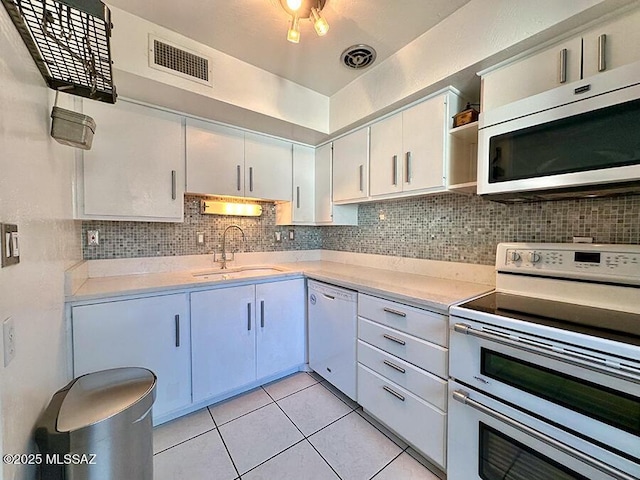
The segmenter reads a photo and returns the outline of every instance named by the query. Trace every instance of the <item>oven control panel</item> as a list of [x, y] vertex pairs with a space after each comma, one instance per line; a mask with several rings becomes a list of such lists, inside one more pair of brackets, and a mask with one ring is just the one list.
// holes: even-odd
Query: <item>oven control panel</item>
[[496, 267], [497, 271], [527, 273], [539, 275], [560, 276], [567, 276], [572, 278], [601, 279], [628, 281], [634, 284], [640, 284], [640, 245], [563, 244], [511, 244], [499, 244], [496, 260]]

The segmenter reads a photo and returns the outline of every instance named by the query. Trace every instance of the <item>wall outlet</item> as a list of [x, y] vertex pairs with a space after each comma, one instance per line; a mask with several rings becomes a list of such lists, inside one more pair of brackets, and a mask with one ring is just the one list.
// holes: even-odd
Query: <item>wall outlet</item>
[[295, 230], [291, 229], [288, 232], [289, 236], [289, 240], [295, 240]]
[[12, 317], [6, 318], [3, 323], [3, 335], [4, 341], [3, 345], [4, 349], [4, 365], [6, 368], [15, 356], [16, 352], [16, 347], [15, 330], [14, 323]]
[[277, 242], [281, 242], [282, 240], [282, 232], [276, 231], [275, 234], [275, 241]]
[[16, 264], [20, 262], [19, 236], [17, 225], [11, 224], [0, 224], [0, 242], [1, 246], [0, 248], [1, 266], [4, 267]]
[[204, 245], [205, 245], [205, 233], [203, 232], [196, 232], [197, 245], [201, 246]]
[[87, 244], [90, 246], [95, 246], [99, 245], [99, 231], [97, 230], [88, 230], [87, 233]]

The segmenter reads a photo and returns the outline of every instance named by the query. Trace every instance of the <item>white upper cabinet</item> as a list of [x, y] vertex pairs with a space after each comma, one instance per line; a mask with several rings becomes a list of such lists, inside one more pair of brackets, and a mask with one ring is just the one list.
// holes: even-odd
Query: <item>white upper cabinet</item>
[[315, 185], [314, 181], [315, 173], [315, 148], [298, 145], [293, 145], [293, 201], [280, 203], [276, 204], [276, 224], [281, 225], [306, 224], [313, 224], [315, 213]]
[[640, 60], [640, 20], [640, 10], [636, 10], [606, 24], [590, 30], [583, 35], [583, 51], [584, 79], [600, 72], [613, 69]]
[[435, 192], [445, 190], [446, 186], [446, 166], [455, 160], [451, 157], [447, 142], [450, 117], [460, 109], [461, 100], [455, 93], [448, 91], [426, 100], [410, 108], [376, 123], [371, 126], [370, 173], [370, 193], [373, 197]]
[[481, 91], [481, 111], [488, 111], [511, 102], [546, 91], [563, 84], [580, 80], [582, 38], [575, 38], [566, 41], [482, 76]]
[[333, 202], [350, 202], [366, 199], [369, 194], [368, 184], [369, 172], [369, 128], [364, 128], [339, 138], [333, 142]]
[[184, 139], [182, 117], [160, 110], [120, 100], [114, 105], [83, 99], [83, 113], [93, 118], [97, 126], [91, 150], [78, 152], [77, 196], [76, 201], [76, 218], [88, 219], [158, 221], [183, 221], [184, 169]]
[[292, 143], [269, 137], [247, 133], [245, 133], [245, 196], [263, 199], [287, 201], [292, 201]]
[[244, 131], [188, 118], [186, 122], [186, 149], [187, 161], [186, 192], [200, 194], [213, 194], [235, 196], [244, 196]]
[[332, 144], [329, 143], [315, 149], [315, 221], [318, 223], [330, 223], [333, 219], [333, 208], [331, 182], [332, 178]]
[[601, 72], [613, 69], [640, 60], [640, 49], [636, 47], [640, 42], [640, 9], [636, 9], [631, 12], [627, 11], [621, 16], [570, 39], [564, 40], [553, 46], [523, 58], [515, 60], [497, 69], [482, 72], [481, 95], [481, 111], [487, 111], [554, 88], [563, 84], [586, 79]]
[[290, 201], [292, 197], [292, 144], [286, 141], [249, 133], [236, 129], [222, 126], [209, 122], [187, 119], [186, 138], [187, 189], [188, 193], [230, 196], [243, 196], [271, 200]]

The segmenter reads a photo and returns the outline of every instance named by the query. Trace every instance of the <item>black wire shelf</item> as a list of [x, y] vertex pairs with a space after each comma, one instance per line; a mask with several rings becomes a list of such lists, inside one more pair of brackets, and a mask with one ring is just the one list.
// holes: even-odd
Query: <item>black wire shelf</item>
[[109, 103], [115, 103], [117, 96], [112, 74], [112, 63], [110, 49], [111, 23], [110, 10], [100, 0], [0, 0], [9, 14], [46, 82], [49, 87], [63, 92]]

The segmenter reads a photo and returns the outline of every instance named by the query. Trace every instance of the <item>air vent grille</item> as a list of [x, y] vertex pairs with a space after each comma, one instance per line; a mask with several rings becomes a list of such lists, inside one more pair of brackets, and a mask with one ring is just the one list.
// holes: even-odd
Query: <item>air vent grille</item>
[[341, 58], [342, 63], [347, 67], [353, 69], [362, 69], [371, 65], [376, 60], [376, 51], [371, 46], [359, 44], [361, 45], [355, 45], [348, 48], [342, 53]]
[[204, 84], [211, 85], [210, 70], [210, 62], [208, 58], [198, 55], [154, 38], [150, 39], [152, 54], [150, 57], [150, 66], [182, 76]]

